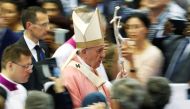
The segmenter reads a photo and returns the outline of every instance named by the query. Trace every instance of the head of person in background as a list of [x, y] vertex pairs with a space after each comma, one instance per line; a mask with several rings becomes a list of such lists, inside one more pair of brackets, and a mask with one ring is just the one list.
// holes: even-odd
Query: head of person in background
[[1, 67], [2, 65], [2, 74], [3, 74], [8, 78], [17, 83], [26, 83], [28, 81], [29, 77], [32, 72], [32, 66], [33, 68], [32, 61], [31, 52], [25, 47], [24, 47], [20, 45], [14, 44], [9, 46], [4, 50], [4, 52], [2, 58]]
[[0, 3], [0, 30], [1, 30], [6, 27], [6, 23], [5, 23], [2, 10], [1, 5], [1, 0]]
[[72, 23], [71, 19], [65, 17], [61, 15], [59, 15], [55, 16], [49, 17], [49, 30], [48, 35], [47, 33], [43, 39], [44, 42], [47, 43], [48, 47], [50, 51], [50, 54], [53, 54], [57, 49], [57, 48], [73, 36], [74, 32], [72, 31], [74, 31], [72, 25], [71, 27]]
[[104, 103], [105, 103], [105, 108], [107, 108], [108, 104], [107, 105], [107, 101], [105, 97], [102, 93], [98, 92], [94, 92], [89, 94], [83, 99], [81, 106], [82, 107], [87, 107], [96, 103], [101, 103], [99, 102]]
[[183, 35], [185, 27], [186, 27], [186, 21], [185, 20], [175, 19], [171, 19], [173, 18], [169, 19], [168, 20], [165, 24], [164, 27], [164, 31], [163, 35], [172, 35], [170, 34], [179, 35]]
[[154, 107], [155, 105], [154, 109], [164, 109], [164, 108], [167, 103], [169, 103], [169, 101], [171, 94], [171, 89], [169, 85], [169, 81], [166, 78], [162, 77], [151, 77], [147, 83], [146, 86], [147, 93], [148, 93], [153, 101]]
[[45, 9], [46, 9], [47, 13], [50, 18], [55, 16], [64, 15], [63, 8], [62, 4], [60, 0], [43, 0], [41, 3], [41, 7]]
[[125, 5], [128, 7], [135, 9], [139, 9], [141, 4], [139, 3], [143, 0], [124, 0]]
[[131, 40], [135, 40], [138, 47], [139, 46], [142, 44], [143, 44], [148, 41], [147, 37], [150, 24], [150, 20], [148, 18], [145, 13], [137, 12], [135, 12], [131, 14], [130, 15], [123, 19], [124, 25], [124, 29], [127, 37], [133, 39]]
[[184, 34], [185, 36], [189, 36], [190, 34], [190, 8], [189, 6], [186, 14], [187, 21], [186, 24], [186, 28], [184, 30]]
[[[2, 1], [0, 0], [0, 63], [1, 61], [2, 55], [4, 50], [7, 46], [12, 44], [19, 40], [20, 37], [14, 32], [7, 27], [7, 24], [5, 20], [4, 14], [3, 10], [4, 11], [1, 6]], [[1, 71], [1, 66], [0, 69]]]
[[38, 91], [29, 91], [28, 94], [25, 104], [25, 109], [54, 109], [54, 104], [52, 96], [44, 92]]
[[0, 88], [0, 109], [5, 109], [5, 102], [7, 98], [7, 93], [5, 89], [1, 87]]
[[48, 27], [49, 21], [49, 20], [46, 10], [40, 7], [36, 6], [32, 6], [28, 8], [22, 13], [22, 21], [23, 27], [24, 27], [26, 31], [25, 32], [26, 36], [35, 43], [39, 43], [37, 42], [44, 37], [47, 33], [49, 30], [49, 25]]
[[6, 25], [6, 27], [10, 28], [11, 30], [15, 32], [19, 32], [23, 30], [24, 29], [21, 23], [21, 15], [22, 11], [25, 7], [25, 1], [23, 0], [1, 0], [2, 15], [4, 19], [4, 21]]
[[123, 78], [125, 79], [120, 79], [116, 80], [113, 82], [113, 86], [111, 88], [111, 105], [112, 109], [140, 109], [140, 108], [144, 101], [145, 90], [144, 89], [138, 81], [130, 78]]
[[[54, 30], [58, 28], [65, 29], [63, 30], [67, 31], [67, 34], [65, 34], [66, 36], [65, 37], [65, 41], [66, 41], [72, 37], [74, 33], [73, 27], [73, 23], [72, 20], [63, 16], [59, 15], [60, 16], [56, 16], [49, 18], [50, 23], [49, 26], [50, 30], [56, 32]], [[62, 42], [61, 44], [63, 44]]]

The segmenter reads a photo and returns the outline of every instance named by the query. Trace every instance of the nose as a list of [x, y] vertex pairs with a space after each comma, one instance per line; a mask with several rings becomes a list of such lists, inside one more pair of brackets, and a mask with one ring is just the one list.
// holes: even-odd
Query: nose
[[27, 71], [29, 74], [33, 72], [33, 65], [31, 66], [27, 69]]
[[137, 30], [135, 29], [129, 29], [127, 32], [127, 34], [129, 37], [137, 34]]
[[48, 34], [48, 33], [50, 30], [50, 28], [48, 24], [44, 29], [44, 33], [47, 34]]
[[29, 69], [28, 72], [30, 75], [33, 71], [33, 69]]

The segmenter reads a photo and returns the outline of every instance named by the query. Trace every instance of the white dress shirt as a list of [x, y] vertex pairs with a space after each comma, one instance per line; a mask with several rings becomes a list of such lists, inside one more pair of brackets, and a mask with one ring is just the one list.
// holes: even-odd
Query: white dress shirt
[[38, 61], [37, 57], [37, 53], [34, 47], [37, 45], [39, 45], [39, 41], [36, 45], [32, 40], [29, 39], [25, 33], [24, 31], [24, 38], [29, 49], [31, 51], [32, 55], [36, 61]]

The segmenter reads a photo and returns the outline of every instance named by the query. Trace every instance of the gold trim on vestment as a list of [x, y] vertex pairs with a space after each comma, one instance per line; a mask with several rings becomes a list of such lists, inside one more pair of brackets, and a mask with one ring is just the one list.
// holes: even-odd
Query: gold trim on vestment
[[77, 49], [78, 48], [86, 48], [95, 47], [100, 45], [104, 45], [104, 39], [102, 38], [103, 39], [92, 40], [94, 41], [82, 42], [76, 42]]

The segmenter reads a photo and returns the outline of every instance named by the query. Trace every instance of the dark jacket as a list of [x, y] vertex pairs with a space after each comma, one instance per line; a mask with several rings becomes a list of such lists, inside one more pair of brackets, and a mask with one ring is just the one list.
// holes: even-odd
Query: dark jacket
[[[184, 61], [176, 66], [175, 69], [170, 78], [168, 78], [171, 82], [176, 83], [186, 83], [190, 81], [190, 72], [189, 74], [190, 70], [190, 52], [188, 55], [188, 58]], [[166, 72], [168, 67], [171, 62], [172, 57], [174, 56], [175, 52], [182, 41], [184, 41], [185, 36], [171, 36], [171, 40], [166, 40], [163, 45], [165, 49], [164, 53], [165, 55], [165, 71], [164, 73]], [[166, 74], [162, 74], [164, 75]]]
[[2, 29], [4, 30], [0, 32], [0, 60], [1, 62], [2, 55], [5, 48], [10, 45], [14, 43], [19, 40], [20, 37], [18, 36], [13, 32], [9, 29], [8, 28], [4, 28], [6, 29]]
[[67, 89], [65, 87], [65, 91], [61, 93], [55, 93], [54, 88], [53, 90], [53, 85], [47, 90], [47, 94], [48, 93], [53, 96], [54, 101], [55, 109], [73, 109], [73, 105], [71, 97]]
[[[42, 72], [40, 72], [36, 69], [35, 64], [37, 63], [33, 56], [32, 57], [32, 64], [34, 65], [33, 70], [33, 72], [31, 74], [28, 82], [23, 84], [26, 89], [29, 90], [42, 90], [43, 88], [43, 84], [48, 81], [50, 80], [44, 76]], [[45, 52], [45, 58], [48, 58], [50, 56], [48, 52], [47, 46], [45, 46], [45, 44], [41, 41], [39, 41], [40, 47], [42, 47]], [[23, 37], [19, 39], [17, 43], [18, 44], [22, 45], [28, 48], [29, 49], [27, 45], [25, 39], [24, 41], [24, 37]]]

